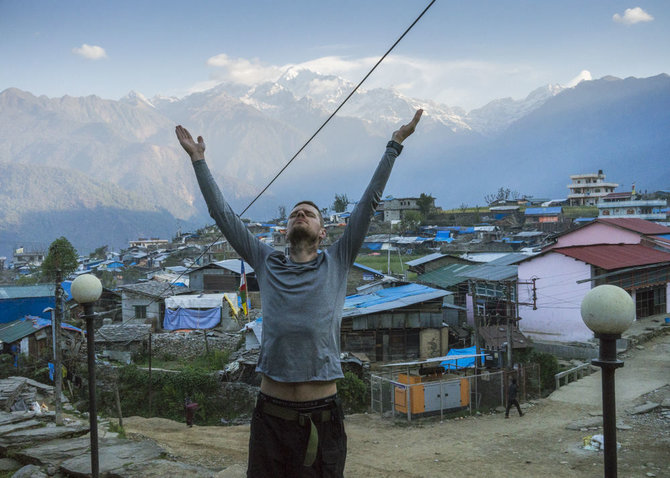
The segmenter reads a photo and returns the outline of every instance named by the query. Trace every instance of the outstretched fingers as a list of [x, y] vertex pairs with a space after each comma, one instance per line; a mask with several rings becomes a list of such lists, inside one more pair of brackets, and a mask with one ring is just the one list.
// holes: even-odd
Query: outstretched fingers
[[181, 145], [190, 156], [193, 161], [204, 158], [205, 145], [203, 137], [199, 136], [196, 143], [187, 129], [180, 125], [175, 128], [176, 135]]
[[418, 109], [412, 119], [409, 123], [402, 126], [396, 131], [394, 132], [392, 137], [394, 141], [400, 143], [414, 132], [417, 125], [418, 124], [423, 113], [423, 109]]
[[175, 129], [175, 130], [177, 137], [180, 141], [185, 140], [192, 140], [192, 136], [191, 135], [187, 129], [180, 125], [178, 125]]
[[418, 109], [415, 113], [415, 114], [412, 120], [406, 126], [410, 127], [413, 131], [416, 126], [418, 123], [423, 113], [423, 109]]

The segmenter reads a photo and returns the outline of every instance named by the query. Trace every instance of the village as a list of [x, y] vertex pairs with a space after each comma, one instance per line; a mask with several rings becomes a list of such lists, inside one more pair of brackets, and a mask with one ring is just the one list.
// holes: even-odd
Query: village
[[[608, 283], [628, 291], [635, 305], [635, 334], [618, 339], [617, 352], [627, 354], [644, 339], [651, 341], [669, 329], [670, 239], [668, 192], [614, 192], [620, 185], [607, 181], [604, 172], [571, 175], [566, 199], [530, 199], [504, 188], [487, 196], [487, 207], [441, 210], [430, 194], [401, 198], [387, 197], [381, 202], [361, 251], [349, 274], [340, 335], [344, 378], [338, 385], [348, 415], [369, 414], [383, 420], [411, 425], [433, 419], [473, 417], [505, 411], [506, 390], [512, 378], [519, 380], [523, 410], [596, 372], [589, 360], [598, 357], [598, 342], [581, 317], [580, 304], [592, 287]], [[50, 253], [17, 247], [10, 261], [0, 256], [0, 339], [2, 346], [1, 378], [9, 381], [5, 412], [51, 415], [57, 341], [61, 352], [63, 401], [74, 422], [88, 411], [86, 319], [71, 290], [73, 279], [90, 273], [99, 278], [104, 289], [93, 307], [98, 411], [104, 423], [117, 423], [114, 436], [123, 435], [123, 417], [162, 418], [186, 427], [185, 403], [199, 403], [191, 419], [195, 426], [232, 428], [248, 424], [260, 381], [254, 370], [262, 337], [261, 299], [253, 268], [241, 260], [215, 226], [208, 226], [193, 232], [180, 232], [173, 238], [139, 238], [117, 253], [103, 246], [87, 256], [77, 256], [76, 268], [60, 281], [45, 281], [43, 266]], [[332, 209], [323, 209], [328, 234], [323, 247], [333, 243], [342, 233], [354, 205], [338, 195]], [[286, 253], [285, 210], [279, 218], [265, 224], [244, 220], [258, 239]], [[51, 475], [85, 476], [85, 462], [68, 455], [66, 467], [49, 462]], [[661, 400], [647, 412], [660, 414], [667, 436], [670, 402]], [[16, 385], [19, 376], [43, 394], [41, 401], [25, 394], [26, 385]], [[87, 431], [84, 417], [67, 438], [79, 437]], [[5, 456], [14, 449], [0, 431]], [[152, 450], [146, 460], [158, 459], [163, 452]], [[207, 470], [192, 470], [193, 476], [209, 476]], [[122, 465], [106, 464], [108, 472]]]

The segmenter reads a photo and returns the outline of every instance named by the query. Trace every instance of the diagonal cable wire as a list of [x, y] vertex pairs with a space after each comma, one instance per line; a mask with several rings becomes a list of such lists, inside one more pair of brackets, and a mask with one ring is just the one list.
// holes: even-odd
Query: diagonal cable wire
[[352, 90], [349, 94], [304, 144], [280, 170], [274, 177], [257, 195], [240, 214], [240, 216], [244, 214], [277, 179], [288, 167], [296, 158], [311, 142], [347, 102], [382, 62], [422, 17], [435, 2], [437, 0], [432, 0], [431, 2], [414, 21], [384, 54], [364, 77]]

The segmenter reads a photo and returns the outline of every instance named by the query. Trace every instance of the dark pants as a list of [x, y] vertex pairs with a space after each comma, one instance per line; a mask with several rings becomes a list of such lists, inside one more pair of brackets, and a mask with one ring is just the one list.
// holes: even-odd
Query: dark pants
[[515, 405], [518, 411], [519, 415], [519, 416], [523, 416], [518, 400], [515, 398], [509, 400], [508, 403], [506, 410], [505, 416], [507, 417], [509, 416], [509, 412], [513, 404], [514, 405]]
[[195, 412], [198, 408], [198, 404], [196, 403], [190, 402], [192, 403], [188, 403], [185, 407], [185, 411], [186, 423], [189, 427], [193, 425]]
[[[310, 478], [314, 477], [331, 478], [342, 478], [345, 464], [347, 448], [347, 438], [344, 430], [342, 406], [336, 397], [325, 404], [318, 400], [317, 405], [311, 404], [307, 407], [298, 408], [294, 406], [289, 407], [299, 412], [309, 414], [314, 418], [313, 422], [318, 433], [318, 446], [316, 458], [311, 466], [304, 466], [307, 447], [311, 429], [310, 421], [301, 423], [297, 420], [290, 420], [271, 415], [263, 410], [263, 402], [268, 400], [276, 404], [282, 403], [264, 395], [260, 394], [252, 417], [247, 478]], [[330, 410], [329, 419], [324, 421], [319, 419], [323, 410]], [[288, 402], [295, 405], [297, 402]]]

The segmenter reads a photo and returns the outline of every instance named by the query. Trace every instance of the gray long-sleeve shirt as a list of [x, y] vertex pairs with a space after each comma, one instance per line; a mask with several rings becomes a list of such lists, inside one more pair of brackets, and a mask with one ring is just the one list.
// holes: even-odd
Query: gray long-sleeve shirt
[[319, 253], [315, 259], [306, 263], [296, 263], [284, 254], [261, 242], [254, 237], [224, 199], [204, 160], [193, 162], [197, 179], [211, 216], [237, 253], [254, 268], [261, 293], [263, 320], [263, 332], [261, 349], [257, 371], [279, 382], [331, 381], [343, 376], [340, 364], [340, 324], [345, 297], [348, 272], [363, 242], [372, 216], [379, 202], [396, 157], [400, 152], [388, 146], [367, 188], [353, 212], [343, 235], [332, 245]]

